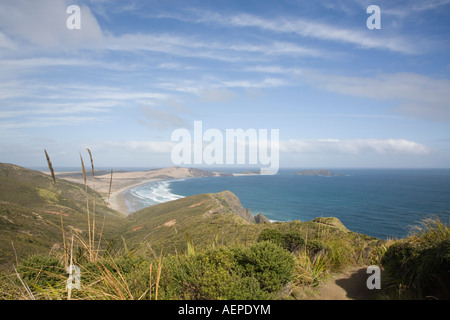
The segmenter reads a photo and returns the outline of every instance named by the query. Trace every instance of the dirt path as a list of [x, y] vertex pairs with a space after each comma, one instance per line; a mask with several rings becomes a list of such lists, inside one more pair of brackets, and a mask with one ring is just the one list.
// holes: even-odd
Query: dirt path
[[354, 267], [334, 276], [328, 281], [319, 286], [316, 294], [313, 299], [318, 300], [370, 300], [375, 299], [376, 290], [369, 290], [366, 285], [366, 281], [370, 275], [366, 273], [367, 267]]

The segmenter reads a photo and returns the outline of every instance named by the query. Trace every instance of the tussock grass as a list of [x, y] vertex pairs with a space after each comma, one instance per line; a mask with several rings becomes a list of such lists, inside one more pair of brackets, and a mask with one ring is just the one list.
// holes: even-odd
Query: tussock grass
[[392, 299], [450, 299], [450, 224], [442, 222], [437, 216], [432, 218], [424, 219], [421, 224], [412, 228], [410, 234], [407, 238], [396, 241], [387, 249], [381, 260], [382, 265], [385, 271], [384, 275], [385, 297]]
[[[62, 238], [64, 249], [64, 261], [66, 268], [67, 266], [67, 252], [65, 234], [63, 219], [63, 215], [61, 211], [61, 207], [62, 206], [58, 205], [60, 219], [62, 235], [63, 240]], [[52, 163], [48, 154], [46, 150], [44, 149], [45, 154], [49, 169], [51, 173], [53, 181], [53, 186], [56, 192], [57, 192], [56, 187], [56, 179]]]

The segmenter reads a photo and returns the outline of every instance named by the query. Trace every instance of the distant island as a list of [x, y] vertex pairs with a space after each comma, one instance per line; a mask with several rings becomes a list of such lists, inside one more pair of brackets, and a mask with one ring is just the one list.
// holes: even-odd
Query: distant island
[[320, 170], [304, 170], [296, 172], [297, 175], [310, 176], [333, 176], [338, 175], [340, 174], [336, 174], [328, 170], [322, 169]]
[[231, 175], [236, 176], [240, 176], [257, 175], [261, 175], [260, 170], [245, 170], [247, 171], [243, 171], [239, 173], [234, 173]]

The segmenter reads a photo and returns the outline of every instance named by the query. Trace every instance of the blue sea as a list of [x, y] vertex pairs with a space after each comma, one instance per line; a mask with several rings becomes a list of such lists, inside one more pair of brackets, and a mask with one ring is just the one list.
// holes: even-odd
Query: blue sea
[[412, 226], [419, 225], [424, 218], [438, 216], [443, 222], [448, 222], [450, 217], [450, 169], [350, 169], [332, 170], [336, 175], [330, 177], [320, 176], [303, 176], [294, 174], [300, 169], [285, 169], [279, 171], [277, 175], [269, 176], [250, 175], [246, 176], [194, 178], [154, 182], [131, 189], [124, 194], [131, 212], [151, 205], [201, 193], [212, 193], [228, 190], [236, 194], [245, 208], [249, 208], [253, 215], [261, 212], [271, 221], [288, 221], [297, 220], [306, 221], [319, 217], [336, 216], [350, 230], [383, 239], [392, 238], [401, 238], [407, 236]]

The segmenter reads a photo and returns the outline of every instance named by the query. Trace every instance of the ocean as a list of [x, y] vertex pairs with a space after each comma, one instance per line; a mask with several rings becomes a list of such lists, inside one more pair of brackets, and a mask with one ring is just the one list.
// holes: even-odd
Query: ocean
[[424, 218], [438, 216], [443, 222], [448, 222], [450, 217], [450, 169], [340, 169], [330, 170], [339, 175], [330, 176], [304, 176], [295, 174], [299, 169], [281, 169], [277, 175], [269, 176], [250, 175], [246, 176], [193, 178], [154, 182], [128, 190], [124, 195], [131, 212], [159, 203], [201, 193], [212, 193], [228, 190], [238, 195], [244, 208], [249, 208], [254, 215], [260, 212], [273, 221], [290, 221], [295, 220], [306, 221], [319, 217], [336, 216], [350, 230], [382, 239], [393, 238], [401, 238], [407, 236], [412, 226], [419, 225]]

